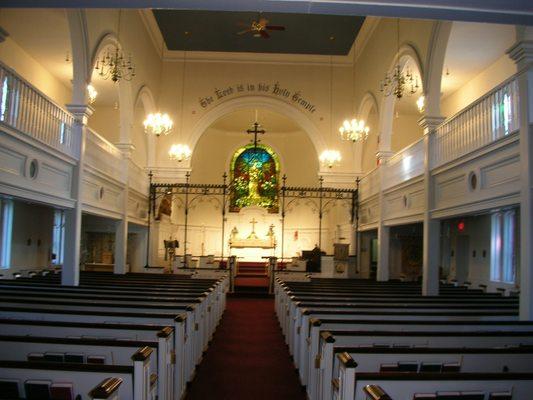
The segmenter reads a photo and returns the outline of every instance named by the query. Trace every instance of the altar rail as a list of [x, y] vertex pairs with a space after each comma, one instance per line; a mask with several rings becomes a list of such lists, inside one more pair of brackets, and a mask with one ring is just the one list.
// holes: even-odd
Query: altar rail
[[0, 62], [0, 124], [4, 124], [53, 148], [75, 159], [79, 159], [79, 138], [73, 134], [74, 117], [67, 111], [52, 101], [14, 71]]
[[431, 167], [435, 168], [485, 146], [518, 130], [519, 126], [519, 100], [517, 78], [513, 76], [458, 113], [448, 119], [438, 127], [433, 138], [431, 149]]

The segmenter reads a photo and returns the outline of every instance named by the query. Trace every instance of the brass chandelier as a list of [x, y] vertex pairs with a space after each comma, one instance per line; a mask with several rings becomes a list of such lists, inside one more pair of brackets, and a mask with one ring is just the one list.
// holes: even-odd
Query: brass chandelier
[[[123, 52], [119, 47], [118, 44], [114, 44], [114, 49], [107, 49], [100, 59], [96, 61], [95, 69], [99, 71], [98, 74], [104, 80], [110, 79], [115, 83], [121, 80], [131, 81], [136, 74], [135, 69], [135, 64], [133, 63], [131, 54], [125, 56]], [[117, 36], [117, 41], [119, 40], [120, 30], [121, 10], [119, 9]]]
[[419, 88], [418, 79], [414, 77], [409, 68], [404, 73], [400, 64], [400, 48], [399, 44], [400, 38], [400, 20], [398, 17], [397, 22], [397, 49], [396, 60], [397, 62], [393, 69], [392, 73], [388, 72], [386, 73], [384, 78], [380, 83], [380, 90], [386, 97], [393, 95], [400, 99], [404, 96], [404, 93], [407, 89], [409, 94], [415, 94]]
[[[168, 135], [172, 130], [174, 125], [172, 120], [167, 113], [156, 112], [152, 112], [147, 115], [143, 123], [144, 127], [144, 131], [148, 134], [158, 137], [162, 135]], [[161, 49], [161, 57], [160, 76], [162, 76], [163, 69], [164, 55], [164, 40], [162, 40]]]
[[[361, 141], [365, 141], [368, 137], [370, 129], [366, 126], [365, 121], [361, 119], [354, 118], [350, 120], [348, 119], [345, 120], [339, 129], [340, 135], [342, 140], [351, 141], [354, 143]], [[354, 112], [355, 114], [355, 96], [356, 74], [356, 51], [354, 45], [354, 52], [353, 67], [354, 71], [353, 75], [352, 94]]]
[[[319, 160], [322, 166], [326, 167], [330, 169], [335, 166], [339, 165], [341, 161], [341, 155], [339, 151], [335, 149], [328, 148], [323, 150], [319, 156]], [[330, 54], [330, 80], [329, 84], [330, 108], [330, 139], [331, 139], [333, 128], [332, 130], [333, 122], [332, 124], [333, 114], [332, 110], [333, 98], [333, 90], [332, 86], [333, 76], [333, 72], [332, 57]]]

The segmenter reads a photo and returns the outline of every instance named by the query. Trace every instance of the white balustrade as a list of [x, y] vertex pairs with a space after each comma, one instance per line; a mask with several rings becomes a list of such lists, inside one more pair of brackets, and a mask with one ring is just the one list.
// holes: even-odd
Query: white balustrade
[[136, 164], [131, 160], [129, 160], [129, 186], [133, 189], [144, 195], [147, 195], [149, 190], [149, 180], [147, 172], [142, 168]]
[[85, 164], [90, 167], [120, 182], [125, 183], [125, 161], [120, 150], [113, 144], [89, 128], [87, 132], [85, 148]]
[[423, 175], [424, 171], [424, 140], [422, 137], [421, 139], [405, 148], [395, 154], [388, 160], [384, 170], [383, 180], [383, 188], [386, 189], [398, 185], [415, 177]]
[[44, 95], [12, 70], [0, 63], [0, 123], [10, 127], [23, 134], [31, 137], [75, 159], [79, 159], [79, 137], [74, 135], [73, 127], [74, 117], [69, 113]]
[[359, 199], [363, 200], [372, 196], [378, 193], [380, 189], [380, 170], [378, 166], [361, 178], [359, 185]]
[[519, 129], [519, 103], [517, 82], [516, 77], [512, 77], [455, 115], [443, 122], [436, 130], [431, 146], [431, 168], [435, 168], [454, 160], [515, 132]]

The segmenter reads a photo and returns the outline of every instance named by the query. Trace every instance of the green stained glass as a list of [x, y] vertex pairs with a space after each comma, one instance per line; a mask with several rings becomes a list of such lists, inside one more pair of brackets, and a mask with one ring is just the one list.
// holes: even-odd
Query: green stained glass
[[266, 208], [269, 212], [278, 213], [278, 194], [279, 172], [279, 163], [277, 155], [269, 147], [262, 145], [255, 146], [249, 145], [237, 150], [232, 158], [231, 165], [231, 170], [232, 188], [230, 194], [230, 211], [237, 212], [244, 207], [254, 205]]

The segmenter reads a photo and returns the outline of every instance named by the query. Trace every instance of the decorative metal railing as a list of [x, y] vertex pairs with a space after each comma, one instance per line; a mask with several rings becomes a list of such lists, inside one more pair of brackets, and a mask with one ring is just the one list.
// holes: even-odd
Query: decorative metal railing
[[11, 69], [0, 63], [0, 124], [4, 124], [23, 134], [33, 138], [75, 159], [79, 159], [80, 138], [76, 136], [73, 127], [75, 118], [68, 112], [48, 98]]

